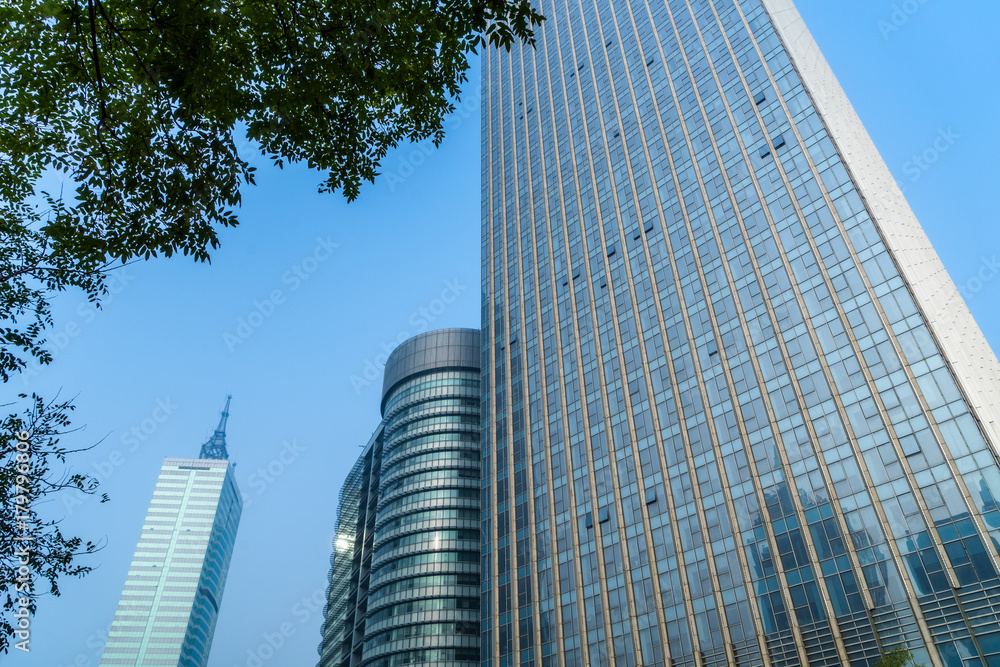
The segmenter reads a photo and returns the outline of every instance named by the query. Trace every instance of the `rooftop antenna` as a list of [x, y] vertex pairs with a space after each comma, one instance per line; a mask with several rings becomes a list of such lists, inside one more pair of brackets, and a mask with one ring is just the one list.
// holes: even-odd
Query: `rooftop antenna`
[[231, 395], [227, 395], [225, 406], [221, 414], [220, 421], [218, 426], [209, 440], [202, 445], [199, 458], [202, 459], [228, 460], [229, 457], [226, 445], [225, 431], [228, 418]]

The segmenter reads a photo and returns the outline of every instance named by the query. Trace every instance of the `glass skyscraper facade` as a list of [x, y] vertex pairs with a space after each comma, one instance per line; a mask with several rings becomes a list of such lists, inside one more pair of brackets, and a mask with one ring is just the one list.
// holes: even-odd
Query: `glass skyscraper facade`
[[1000, 367], [790, 0], [541, 0], [537, 46], [487, 51], [483, 57], [482, 665], [490, 667], [873, 665], [882, 653], [904, 644], [928, 667], [1000, 666], [1000, 471], [998, 467]]
[[[360, 620], [358, 616], [358, 592], [364, 570], [366, 580], [370, 570], [371, 540], [367, 539], [374, 527], [374, 505], [377, 500], [377, 487], [372, 489], [372, 470], [378, 471], [381, 457], [381, 429], [378, 429], [347, 476], [340, 491], [327, 594], [327, 604], [321, 629], [322, 639], [319, 648], [321, 667], [350, 667], [354, 658], [355, 636], [360, 641], [362, 635], [355, 632]], [[360, 643], [356, 658], [360, 659]]]
[[[124, 666], [135, 667], [206, 667], [242, 508], [242, 500], [236, 484], [232, 467], [226, 459], [196, 459], [166, 458], [163, 464], [102, 656], [100, 667]], [[228, 412], [228, 401], [219, 428], [202, 450], [226, 457], [224, 428]]]
[[348, 475], [341, 492], [320, 651], [319, 667], [391, 667], [420, 664], [447, 667], [477, 667], [480, 663], [480, 404], [480, 337], [478, 329], [445, 329], [428, 332], [407, 340], [392, 352], [385, 365], [381, 407], [382, 421]]

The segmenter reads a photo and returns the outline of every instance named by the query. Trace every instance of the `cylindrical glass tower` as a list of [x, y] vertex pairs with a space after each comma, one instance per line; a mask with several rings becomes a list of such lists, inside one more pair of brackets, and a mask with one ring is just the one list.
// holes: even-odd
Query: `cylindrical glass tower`
[[362, 660], [366, 667], [431, 664], [443, 667], [478, 667], [480, 658], [480, 545], [479, 522], [480, 469], [480, 335], [478, 330], [448, 329], [425, 333], [403, 343], [390, 356], [385, 367], [382, 406], [384, 428], [381, 471]]

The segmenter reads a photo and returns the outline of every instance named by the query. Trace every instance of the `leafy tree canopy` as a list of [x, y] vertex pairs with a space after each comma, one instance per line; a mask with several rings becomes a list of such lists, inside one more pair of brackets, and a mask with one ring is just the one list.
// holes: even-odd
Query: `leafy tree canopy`
[[[254, 182], [254, 170], [236, 148], [242, 132], [274, 163], [303, 162], [325, 174], [320, 191], [340, 191], [352, 201], [363, 183], [374, 179], [388, 150], [405, 140], [443, 139], [443, 121], [467, 78], [469, 54], [486, 45], [509, 48], [515, 40], [533, 41], [533, 26], [542, 20], [527, 0], [67, 0], [12, 0], [0, 4], [0, 275], [4, 288], [0, 311], [0, 378], [24, 368], [26, 354], [48, 362], [40, 336], [49, 319], [46, 293], [72, 286], [84, 288], [95, 301], [101, 295], [103, 271], [113, 263], [179, 253], [207, 261], [220, 226], [235, 226], [241, 186]], [[76, 186], [71, 196], [43, 192], [42, 181], [57, 171]]]
[[[3, 603], [0, 613], [0, 652], [7, 652], [11, 638], [30, 641], [29, 635], [15, 636], [23, 601], [29, 602], [24, 608], [34, 615], [38, 598], [47, 594], [60, 595], [59, 578], [65, 576], [83, 576], [93, 569], [75, 562], [79, 556], [95, 553], [101, 547], [96, 543], [64, 535], [59, 526], [60, 520], [38, 513], [39, 501], [66, 490], [91, 494], [97, 490], [97, 479], [85, 475], [69, 473], [65, 466], [67, 456], [82, 450], [71, 450], [60, 444], [60, 438], [68, 432], [69, 413], [74, 407], [68, 402], [46, 402], [36, 395], [22, 396], [28, 407], [20, 414], [10, 414], [0, 422], [0, 522], [0, 587]], [[108, 497], [101, 495], [101, 503]]]

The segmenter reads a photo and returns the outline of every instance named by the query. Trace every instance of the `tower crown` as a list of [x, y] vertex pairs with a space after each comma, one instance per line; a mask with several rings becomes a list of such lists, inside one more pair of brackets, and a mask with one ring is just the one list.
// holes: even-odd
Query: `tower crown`
[[231, 399], [231, 395], [227, 395], [226, 404], [221, 414], [219, 424], [210, 439], [202, 445], [199, 457], [201, 459], [207, 459], [228, 460], [229, 457], [226, 445], [225, 430], [229, 414], [229, 408]]

